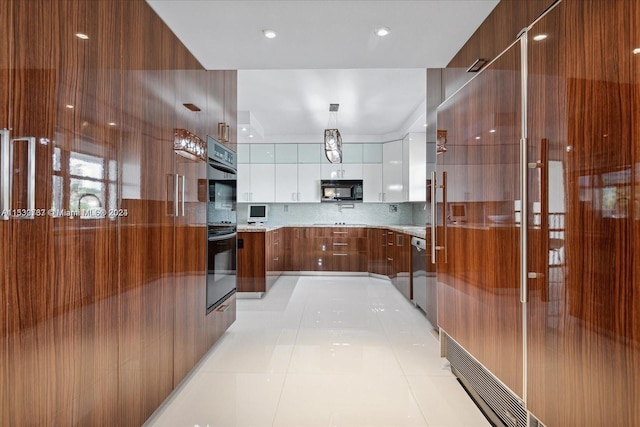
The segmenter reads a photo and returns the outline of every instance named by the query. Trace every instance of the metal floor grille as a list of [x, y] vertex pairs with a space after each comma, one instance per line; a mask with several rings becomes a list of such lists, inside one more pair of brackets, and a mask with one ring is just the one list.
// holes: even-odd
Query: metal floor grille
[[446, 358], [450, 361], [451, 365], [463, 378], [472, 387], [474, 392], [486, 403], [495, 414], [506, 426], [513, 427], [526, 427], [528, 415], [527, 411], [523, 402], [502, 384], [479, 363], [469, 355], [469, 353], [460, 346], [447, 335], [441, 331], [441, 335], [445, 341]]

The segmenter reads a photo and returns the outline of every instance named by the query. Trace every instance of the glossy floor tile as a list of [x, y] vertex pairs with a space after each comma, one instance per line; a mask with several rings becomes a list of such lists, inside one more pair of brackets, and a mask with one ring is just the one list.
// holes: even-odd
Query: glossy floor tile
[[490, 425], [451, 373], [446, 360], [439, 357], [439, 344], [424, 314], [398, 292], [388, 280], [367, 277], [307, 276], [283, 276], [262, 299], [237, 299], [237, 320], [191, 374], [145, 424], [152, 427], [207, 426], [302, 427], [417, 426], [440, 427], [481, 427]]

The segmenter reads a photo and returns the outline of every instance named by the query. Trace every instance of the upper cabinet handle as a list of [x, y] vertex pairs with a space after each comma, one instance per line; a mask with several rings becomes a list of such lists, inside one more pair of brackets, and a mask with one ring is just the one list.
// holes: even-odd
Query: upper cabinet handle
[[9, 220], [10, 198], [10, 140], [9, 138], [10, 132], [7, 128], [0, 130], [0, 211], [0, 220]]

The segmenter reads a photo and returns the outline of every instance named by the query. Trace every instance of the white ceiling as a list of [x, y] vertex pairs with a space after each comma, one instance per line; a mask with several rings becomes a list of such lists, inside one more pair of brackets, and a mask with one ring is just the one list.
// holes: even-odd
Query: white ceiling
[[[339, 103], [338, 126], [345, 141], [394, 139], [409, 131], [419, 131], [424, 121], [426, 85], [425, 69], [444, 67], [497, 4], [499, 0], [372, 0], [283, 0], [279, 1], [263, 0], [146, 0], [206, 69], [238, 69], [238, 111], [249, 111], [258, 125], [253, 139], [246, 138], [247, 132], [239, 132], [239, 141], [322, 141], [322, 131], [329, 121], [329, 103]], [[383, 39], [374, 35], [374, 28], [388, 26], [392, 32]], [[262, 29], [274, 29], [278, 35], [273, 39], [264, 38]]]

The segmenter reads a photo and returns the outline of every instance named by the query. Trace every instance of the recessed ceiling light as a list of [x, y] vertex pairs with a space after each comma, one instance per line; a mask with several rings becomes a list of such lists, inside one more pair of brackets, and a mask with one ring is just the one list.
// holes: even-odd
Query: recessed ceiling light
[[85, 40], [89, 39], [89, 36], [83, 33], [76, 33], [75, 36], [80, 39]]
[[66, 107], [68, 109], [73, 109], [74, 107], [73, 105], [69, 104], [67, 104]]
[[277, 35], [277, 34], [274, 30], [268, 29], [266, 29], [262, 31], [265, 37], [271, 39], [275, 38]]
[[108, 125], [111, 126], [116, 126], [116, 123], [114, 122], [109, 122]]
[[491, 129], [490, 128], [489, 133], [494, 133], [497, 131], [495, 129]]
[[243, 131], [247, 131], [247, 128], [246, 127], [242, 127], [241, 130]]
[[476, 140], [480, 140], [482, 138], [480, 136], [476, 136], [475, 138]]
[[537, 34], [539, 35], [535, 35], [533, 38], [534, 41], [541, 41], [547, 38], [549, 36], [546, 34]]
[[386, 36], [390, 33], [390, 29], [387, 27], [381, 27], [376, 29], [375, 30], [374, 32], [377, 36], [382, 37]]
[[250, 138], [253, 138], [253, 135], [251, 134], [247, 136]]
[[636, 48], [632, 50], [633, 54], [640, 54], [640, 48]]

